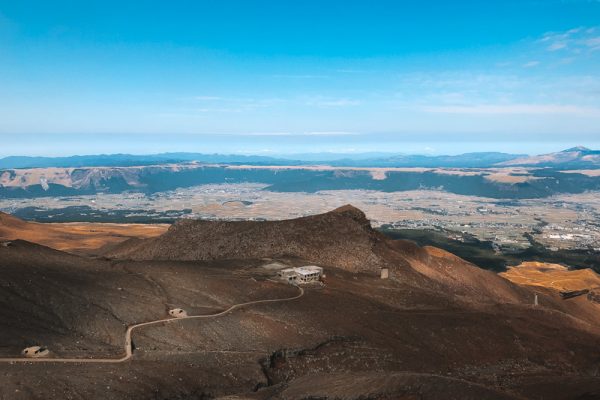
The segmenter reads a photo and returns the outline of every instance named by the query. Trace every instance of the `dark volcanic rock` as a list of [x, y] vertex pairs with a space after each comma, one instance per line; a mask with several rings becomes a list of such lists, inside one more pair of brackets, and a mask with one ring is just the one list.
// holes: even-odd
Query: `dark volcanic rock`
[[[422, 248], [410, 242], [389, 240], [372, 230], [362, 211], [347, 206], [322, 215], [277, 222], [225, 222], [181, 221], [159, 239], [132, 241], [114, 251], [148, 261], [112, 260], [83, 258], [18, 240], [0, 249], [0, 357], [18, 357], [24, 346], [46, 345], [55, 357], [114, 358], [122, 356], [125, 329], [131, 324], [166, 319], [170, 309], [180, 307], [195, 316], [215, 314], [210, 318], [198, 318], [146, 325], [133, 333], [135, 348], [133, 359], [123, 363], [58, 363], [40, 364], [0, 362], [0, 399], [51, 400], [74, 398], [105, 399], [205, 399], [209, 398], [390, 400], [395, 399], [548, 399], [597, 398], [600, 337], [598, 305], [582, 296], [564, 300], [552, 289], [519, 287], [489, 271], [482, 270], [447, 252], [431, 247]], [[273, 280], [274, 270], [264, 267], [267, 261], [252, 258], [279, 255], [283, 256], [273, 261], [294, 264], [311, 260], [328, 266], [326, 286], [306, 287], [304, 295], [291, 301], [259, 303], [220, 313], [233, 305], [258, 300], [288, 299], [298, 294], [298, 288]], [[381, 280], [373, 271], [380, 265], [390, 265], [390, 279]], [[532, 306], [534, 293], [538, 294], [540, 305]], [[290, 261], [288, 256], [304, 258]]]
[[158, 238], [126, 242], [110, 252], [108, 256], [118, 258], [129, 258], [139, 260], [204, 260], [279, 257], [293, 257], [300, 258], [324, 265], [330, 265], [353, 271], [377, 269], [387, 263], [380, 255], [380, 247], [385, 246], [386, 238], [378, 232], [372, 229], [368, 220], [363, 212], [352, 206], [348, 205], [324, 214], [283, 221], [221, 221], [181, 220], [176, 223], [164, 234]]

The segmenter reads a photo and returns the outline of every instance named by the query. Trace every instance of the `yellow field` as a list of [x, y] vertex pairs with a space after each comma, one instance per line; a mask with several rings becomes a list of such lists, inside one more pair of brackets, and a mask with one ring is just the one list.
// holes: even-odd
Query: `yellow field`
[[124, 224], [102, 223], [42, 223], [26, 222], [6, 214], [0, 213], [0, 240], [13, 240], [20, 239], [36, 243], [56, 249], [70, 252], [93, 253], [97, 249], [106, 245], [119, 243], [133, 237], [140, 238], [145, 238], [157, 236], [163, 233], [168, 229], [169, 225], [165, 224]]
[[590, 269], [576, 270], [570, 270], [562, 265], [536, 262], [525, 262], [517, 266], [509, 268], [506, 272], [500, 273], [499, 275], [515, 283], [523, 285], [538, 286], [555, 289], [561, 291], [569, 291], [595, 288], [600, 286], [600, 276]]

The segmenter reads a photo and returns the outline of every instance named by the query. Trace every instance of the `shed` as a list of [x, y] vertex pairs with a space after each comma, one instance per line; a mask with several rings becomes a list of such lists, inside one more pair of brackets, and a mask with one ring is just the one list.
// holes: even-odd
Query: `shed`
[[186, 311], [180, 308], [177, 308], [169, 310], [169, 315], [176, 318], [180, 318], [187, 317], [188, 315]]
[[45, 357], [49, 355], [49, 351], [47, 348], [39, 346], [32, 346], [24, 349], [21, 353], [24, 356], [28, 358], [38, 358]]

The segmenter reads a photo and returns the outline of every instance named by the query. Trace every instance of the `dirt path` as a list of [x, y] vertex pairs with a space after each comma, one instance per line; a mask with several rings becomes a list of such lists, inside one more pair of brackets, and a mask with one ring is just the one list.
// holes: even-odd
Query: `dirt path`
[[125, 355], [120, 358], [24, 358], [0, 358], [0, 362], [5, 363], [31, 363], [42, 362], [51, 363], [55, 362], [72, 363], [121, 363], [129, 360], [133, 357], [132, 338], [133, 331], [139, 328], [164, 323], [172, 323], [177, 321], [193, 319], [204, 319], [220, 317], [229, 313], [239, 308], [252, 305], [267, 303], [285, 302], [297, 299], [304, 295], [304, 290], [298, 286], [299, 294], [293, 297], [280, 299], [275, 299], [259, 300], [236, 304], [221, 312], [214, 314], [200, 315], [177, 318], [168, 318], [140, 323], [129, 326], [126, 330], [124, 344]]

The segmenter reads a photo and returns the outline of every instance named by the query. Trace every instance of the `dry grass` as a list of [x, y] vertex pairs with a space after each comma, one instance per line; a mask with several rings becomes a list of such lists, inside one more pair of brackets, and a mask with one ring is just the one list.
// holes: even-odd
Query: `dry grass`
[[101, 223], [42, 223], [26, 222], [5, 214], [0, 214], [0, 240], [12, 240], [21, 239], [63, 251], [93, 254], [95, 250], [106, 245], [117, 244], [131, 238], [146, 238], [158, 236], [166, 231], [170, 225], [162, 224], [123, 224]]
[[485, 175], [485, 179], [495, 182], [502, 183], [513, 184], [520, 183], [524, 183], [528, 181], [534, 179], [538, 179], [531, 176], [517, 175], [513, 175], [509, 173], [493, 173], [495, 174]]
[[600, 169], [595, 169], [593, 170], [569, 170], [559, 171], [562, 173], [572, 173], [581, 174], [592, 177], [600, 177]]
[[413, 168], [379, 167], [340, 167], [325, 165], [290, 166], [266, 166], [244, 165], [227, 165], [226, 168], [231, 169], [255, 169], [278, 170], [299, 170], [322, 171], [334, 171], [342, 173], [344, 172], [359, 171], [364, 171], [369, 172], [373, 180], [386, 180], [388, 172], [410, 172], [421, 173], [435, 170], [431, 168], [423, 168], [417, 167]]
[[506, 272], [498, 274], [516, 284], [534, 286], [538, 286], [555, 289], [561, 291], [569, 291], [596, 288], [594, 287], [600, 287], [600, 276], [590, 269], [576, 270], [570, 270], [562, 265], [537, 262], [525, 262], [517, 266], [509, 268]]
[[71, 175], [74, 169], [72, 168], [45, 168], [43, 169], [27, 169], [10, 171], [14, 174], [12, 174], [8, 171], [0, 173], [0, 185], [7, 187], [22, 187], [40, 184], [41, 180], [45, 179], [50, 183], [57, 184], [68, 187], [72, 187]]
[[[133, 172], [148, 168], [152, 168], [147, 166], [129, 166], [125, 167], [85, 167], [80, 169], [88, 172], [75, 179], [72, 173], [79, 168], [66, 168], [56, 167], [40, 168], [16, 169], [0, 171], [0, 185], [6, 187], [24, 187], [41, 184], [44, 179], [47, 184], [55, 184], [67, 187], [77, 187], [81, 186], [82, 182], [86, 183], [91, 179], [96, 179], [105, 178], [111, 174], [116, 174], [121, 176], [127, 180], [131, 185], [136, 185], [135, 175], [128, 174], [128, 172]], [[196, 163], [192, 162], [190, 163], [168, 164], [163, 164], [151, 167], [172, 171], [179, 171], [187, 169], [193, 169], [202, 167]]]

